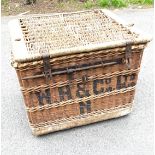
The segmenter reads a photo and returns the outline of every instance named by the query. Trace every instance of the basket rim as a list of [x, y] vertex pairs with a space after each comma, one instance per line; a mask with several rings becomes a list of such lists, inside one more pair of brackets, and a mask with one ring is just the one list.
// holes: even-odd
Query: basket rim
[[[92, 51], [109, 49], [119, 47], [123, 47], [127, 45], [128, 44], [136, 45], [137, 44], [142, 44], [150, 42], [152, 39], [153, 38], [149, 35], [147, 35], [138, 30], [134, 27], [131, 27], [130, 24], [127, 23], [116, 15], [110, 11], [106, 9], [95, 9], [98, 11], [102, 11], [105, 15], [110, 17], [118, 23], [121, 24], [130, 31], [139, 35], [139, 37], [134, 39], [134, 41], [132, 40], [121, 40], [115, 41], [105, 42], [98, 44], [92, 44], [85, 46], [80, 46], [71, 48], [67, 48], [58, 50], [53, 53], [48, 54], [44, 55], [37, 54], [32, 56], [33, 55], [28, 54], [26, 45], [24, 41], [24, 37], [20, 26], [19, 23], [19, 19], [21, 19], [21, 16], [16, 19], [9, 21], [9, 28], [11, 37], [13, 52], [12, 50], [13, 55], [13, 59], [12, 61], [21, 63], [33, 61], [37, 60], [41, 60], [43, 57], [47, 56], [51, 58], [56, 57], [74, 54], [83, 53]], [[41, 14], [31, 15], [27, 15], [23, 17], [29, 17], [29, 16], [33, 17], [44, 16], [54, 15], [61, 14], [70, 14], [86, 12], [94, 11], [96, 10], [83, 10], [85, 11], [69, 12], [59, 13], [45, 14], [39, 15]]]

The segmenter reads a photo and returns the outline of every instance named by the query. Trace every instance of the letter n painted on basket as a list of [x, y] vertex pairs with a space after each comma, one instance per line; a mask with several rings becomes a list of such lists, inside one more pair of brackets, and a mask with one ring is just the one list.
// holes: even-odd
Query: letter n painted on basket
[[80, 114], [84, 114], [86, 111], [87, 113], [91, 112], [91, 102], [89, 100], [85, 102], [81, 102], [79, 103], [80, 109]]

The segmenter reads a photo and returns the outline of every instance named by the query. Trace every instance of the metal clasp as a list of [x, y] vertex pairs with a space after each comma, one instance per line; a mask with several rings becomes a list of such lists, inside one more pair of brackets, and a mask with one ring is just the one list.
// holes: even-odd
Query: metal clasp
[[132, 45], [130, 44], [126, 44], [125, 57], [125, 63], [128, 69], [130, 69], [131, 65], [131, 61], [132, 51]]
[[50, 57], [48, 56], [43, 56], [43, 68], [44, 72], [43, 72], [45, 77], [47, 78], [45, 79], [51, 79], [52, 75], [51, 67], [50, 62]]

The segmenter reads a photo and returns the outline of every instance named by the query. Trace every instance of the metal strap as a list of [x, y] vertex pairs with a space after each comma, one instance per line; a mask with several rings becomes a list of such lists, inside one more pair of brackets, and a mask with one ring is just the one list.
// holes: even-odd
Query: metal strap
[[131, 65], [131, 61], [132, 51], [132, 46], [130, 42], [130, 44], [128, 43], [126, 44], [125, 57], [125, 62], [128, 69], [130, 69]]
[[[78, 66], [70, 66], [72, 67], [65, 69], [67, 68], [61, 68], [54, 70], [52, 70], [49, 60], [49, 58], [45, 58], [44, 60], [43, 58], [44, 64], [44, 70], [43, 74], [31, 76], [25, 77], [21, 79], [23, 80], [35, 78], [43, 77], [43, 76], [51, 79], [51, 77], [55, 75], [66, 74], [66, 73], [70, 75], [71, 76], [73, 72], [85, 70], [92, 69], [100, 67], [105, 67], [110, 65], [121, 64], [122, 62], [122, 58], [120, 58], [112, 60], [108, 60], [97, 62], [93, 64], [85, 64]], [[69, 78], [72, 79], [72, 77]]]
[[43, 73], [46, 78], [47, 79], [51, 79], [52, 75], [51, 67], [50, 62], [50, 57], [44, 56], [43, 56], [43, 71], [44, 69]]

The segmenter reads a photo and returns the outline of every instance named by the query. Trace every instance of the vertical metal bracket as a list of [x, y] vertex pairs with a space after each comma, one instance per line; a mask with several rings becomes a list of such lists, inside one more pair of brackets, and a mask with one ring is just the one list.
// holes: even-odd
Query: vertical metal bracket
[[48, 56], [43, 56], [43, 72], [46, 79], [51, 79], [52, 78], [52, 74], [50, 62], [50, 57]]
[[130, 69], [131, 65], [131, 61], [132, 51], [132, 45], [128, 43], [126, 44], [125, 57], [125, 62], [128, 69]]

